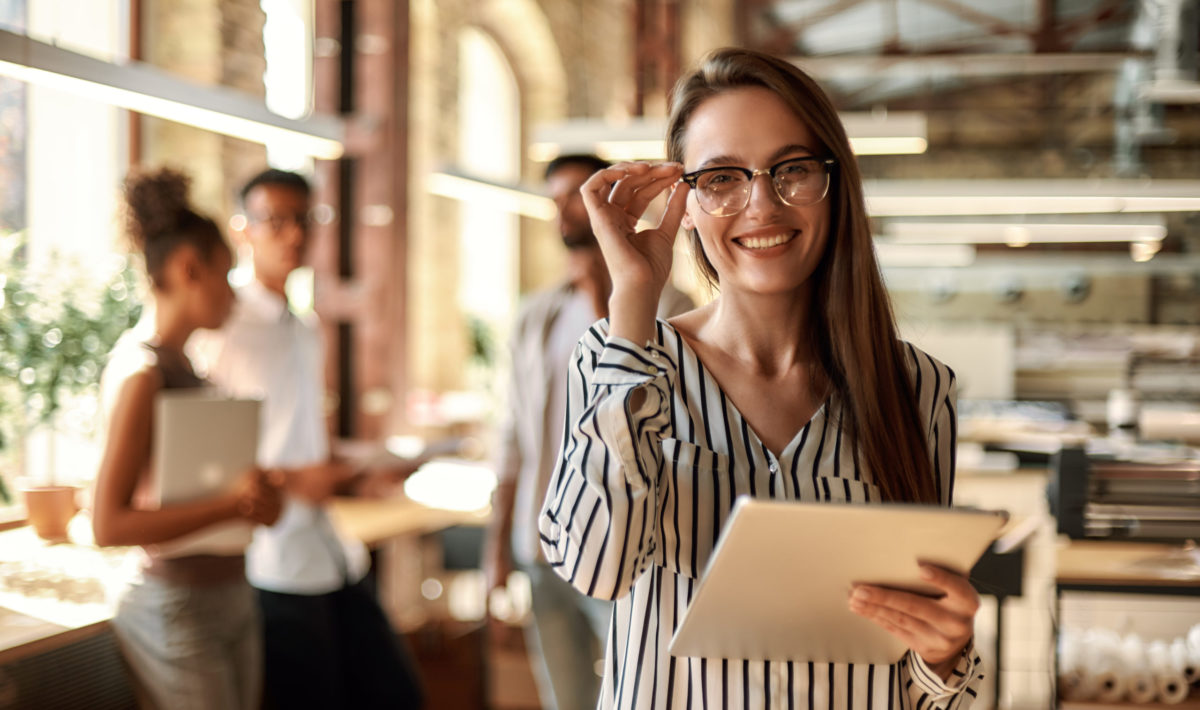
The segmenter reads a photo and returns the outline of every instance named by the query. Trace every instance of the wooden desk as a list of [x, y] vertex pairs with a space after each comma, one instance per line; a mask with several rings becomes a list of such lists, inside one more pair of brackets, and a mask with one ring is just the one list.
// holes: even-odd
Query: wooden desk
[[28, 526], [0, 532], [0, 665], [105, 631], [112, 612], [110, 601], [114, 587], [120, 580], [127, 553], [126, 549], [99, 549], [91, 545], [70, 543], [50, 544], [38, 538]]
[[[56, 648], [105, 631], [112, 614], [111, 599], [128, 571], [129, 548], [98, 548], [90, 544], [49, 544], [37, 538], [28, 526], [0, 532], [0, 665]], [[374, 547], [397, 537], [424, 534], [463, 524], [484, 525], [489, 511], [456, 512], [431, 508], [399, 495], [383, 499], [335, 499], [330, 506], [331, 518], [342, 533]]]
[[485, 525], [491, 509], [472, 511], [452, 511], [432, 508], [410, 500], [401, 494], [383, 499], [339, 498], [332, 502], [329, 509], [335, 525], [346, 536], [360, 540], [371, 548], [394, 537], [434, 532], [456, 525]]

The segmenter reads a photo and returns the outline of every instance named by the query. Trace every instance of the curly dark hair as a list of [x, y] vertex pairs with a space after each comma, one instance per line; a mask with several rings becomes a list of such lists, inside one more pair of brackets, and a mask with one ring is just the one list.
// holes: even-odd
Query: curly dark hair
[[189, 243], [206, 259], [210, 259], [219, 249], [229, 250], [215, 222], [192, 208], [188, 196], [191, 178], [183, 172], [170, 168], [161, 168], [156, 170], [135, 172], [126, 177], [123, 187], [126, 210], [126, 230], [134, 248], [143, 254], [148, 275], [155, 286], [161, 286], [162, 270], [168, 258], [179, 247]]

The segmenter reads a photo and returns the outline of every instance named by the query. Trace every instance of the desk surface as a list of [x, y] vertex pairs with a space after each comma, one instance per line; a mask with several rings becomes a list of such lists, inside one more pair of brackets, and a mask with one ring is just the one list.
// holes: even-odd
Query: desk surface
[[1087, 541], [1073, 540], [1057, 549], [1056, 580], [1058, 584], [1134, 586], [1150, 586], [1195, 588], [1200, 582], [1196, 576], [1173, 576], [1164, 572], [1156, 572], [1147, 562], [1162, 558], [1181, 548], [1177, 545], [1139, 543], [1112, 541]]
[[[102, 631], [113, 613], [111, 604], [122, 581], [131, 572], [128, 548], [97, 548], [91, 544], [50, 544], [37, 538], [28, 526], [0, 532], [0, 665]], [[489, 511], [460, 512], [432, 508], [399, 496], [382, 499], [335, 499], [330, 506], [330, 514], [341, 533], [372, 546], [394, 537], [425, 534], [456, 525], [485, 525]], [[85, 530], [74, 539], [86, 537], [87, 520], [81, 517], [72, 522], [73, 533], [81, 522]]]
[[433, 532], [457, 525], [485, 525], [490, 513], [489, 509], [474, 511], [453, 511], [434, 508], [420, 504], [402, 496], [396, 496], [382, 499], [344, 498], [335, 499], [330, 506], [330, 513], [338, 529], [347, 536], [372, 546], [390, 538], [408, 535]]

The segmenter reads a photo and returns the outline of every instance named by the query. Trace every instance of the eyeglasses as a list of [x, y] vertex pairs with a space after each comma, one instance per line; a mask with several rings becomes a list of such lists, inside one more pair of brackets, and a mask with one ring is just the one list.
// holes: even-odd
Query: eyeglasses
[[249, 222], [253, 224], [267, 224], [272, 231], [279, 232], [292, 225], [303, 231], [307, 231], [311, 227], [313, 220], [310, 213], [304, 212], [305, 213], [285, 214], [270, 214], [263, 216], [249, 216]]
[[685, 174], [680, 178], [695, 191], [699, 205], [708, 214], [720, 217], [732, 216], [742, 211], [749, 203], [754, 178], [760, 175], [768, 175], [778, 197], [787, 205], [801, 207], [812, 205], [823, 200], [829, 189], [831, 171], [836, 164], [836, 160], [809, 156], [785, 160], [766, 169], [752, 170], [734, 166], [708, 168]]

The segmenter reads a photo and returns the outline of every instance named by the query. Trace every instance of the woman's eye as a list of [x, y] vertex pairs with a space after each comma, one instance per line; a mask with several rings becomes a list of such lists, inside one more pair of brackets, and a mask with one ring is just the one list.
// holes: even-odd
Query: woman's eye
[[710, 174], [705, 186], [716, 187], [726, 186], [738, 181], [743, 176], [729, 172], [718, 173]]
[[808, 175], [811, 171], [806, 162], [802, 162], [784, 165], [777, 171], [777, 175], [788, 177], [803, 177]]

